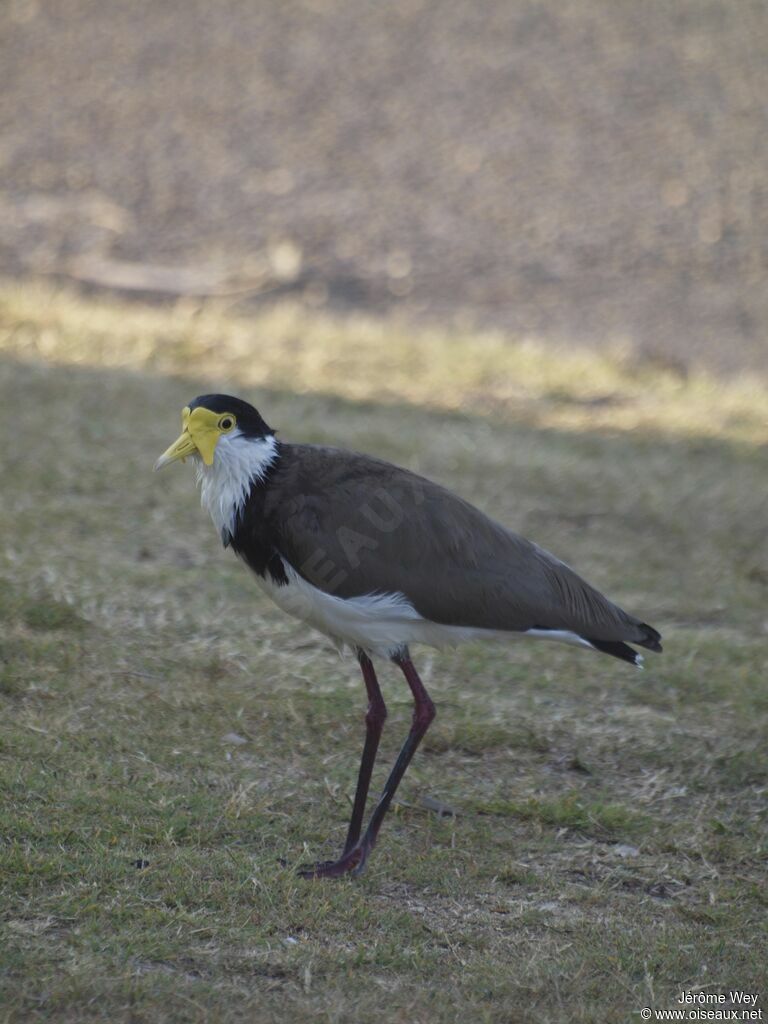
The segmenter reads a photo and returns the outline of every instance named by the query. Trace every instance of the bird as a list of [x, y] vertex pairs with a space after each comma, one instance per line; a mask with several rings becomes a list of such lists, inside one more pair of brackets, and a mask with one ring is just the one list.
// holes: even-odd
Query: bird
[[[643, 656], [631, 645], [660, 653], [660, 632], [610, 601], [553, 554], [502, 525], [453, 492], [413, 472], [367, 454], [330, 446], [282, 441], [249, 402], [226, 394], [207, 394], [196, 397], [182, 412], [182, 435], [156, 460], [155, 469], [192, 457], [203, 506], [208, 511], [223, 543], [248, 566], [259, 586], [280, 608], [329, 637], [340, 650], [353, 650], [359, 664], [367, 696], [364, 743], [346, 839], [338, 857], [299, 868], [304, 878], [334, 878], [363, 872], [402, 777], [435, 716], [435, 707], [411, 660], [410, 645], [423, 644], [438, 648], [472, 640], [529, 637], [557, 641], [588, 649], [640, 666]], [[390, 660], [402, 671], [414, 701], [410, 729], [363, 831], [363, 824], [373, 769], [387, 713], [374, 666], [374, 658]]]

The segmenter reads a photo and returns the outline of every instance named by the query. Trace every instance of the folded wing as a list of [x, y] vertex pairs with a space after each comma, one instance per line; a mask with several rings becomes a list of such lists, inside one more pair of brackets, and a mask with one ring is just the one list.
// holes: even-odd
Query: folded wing
[[625, 641], [658, 650], [660, 634], [611, 602], [555, 556], [502, 526], [453, 493], [412, 473], [366, 456], [311, 446], [285, 446], [291, 450], [272, 489], [279, 498], [279, 516], [273, 533], [279, 554], [316, 587], [344, 598], [374, 593], [402, 593], [423, 617], [440, 624], [511, 631], [566, 630], [585, 638], [596, 646]]

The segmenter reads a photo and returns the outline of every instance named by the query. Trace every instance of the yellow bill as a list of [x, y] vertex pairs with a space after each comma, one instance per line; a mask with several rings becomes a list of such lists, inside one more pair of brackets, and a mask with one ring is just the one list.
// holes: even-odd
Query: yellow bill
[[[199, 454], [205, 464], [209, 466], [213, 464], [216, 445], [221, 435], [231, 429], [234, 424], [234, 417], [224, 417], [200, 406], [192, 410], [186, 406], [182, 412], [183, 431], [180, 436], [157, 460], [154, 467], [156, 471], [177, 460], [184, 460], [187, 456]], [[222, 421], [226, 422], [226, 427], [222, 427]]]

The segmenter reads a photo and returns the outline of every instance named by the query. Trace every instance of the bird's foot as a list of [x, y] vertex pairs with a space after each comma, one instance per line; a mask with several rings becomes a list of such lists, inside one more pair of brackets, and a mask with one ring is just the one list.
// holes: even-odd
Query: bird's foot
[[307, 865], [298, 869], [299, 876], [307, 879], [320, 878], [338, 878], [347, 874], [360, 875], [364, 869], [370, 850], [370, 845], [362, 841], [334, 861], [326, 861], [318, 862], [313, 865]]

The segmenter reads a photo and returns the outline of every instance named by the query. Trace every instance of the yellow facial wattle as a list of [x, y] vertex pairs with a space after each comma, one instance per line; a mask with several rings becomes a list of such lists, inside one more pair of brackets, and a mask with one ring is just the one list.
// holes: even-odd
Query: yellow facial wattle
[[190, 455], [199, 454], [205, 465], [209, 466], [213, 464], [216, 446], [221, 436], [232, 431], [236, 424], [235, 415], [228, 413], [217, 413], [200, 406], [192, 410], [186, 406], [182, 412], [182, 420], [183, 430], [180, 436], [160, 457], [155, 464], [155, 471], [175, 461], [183, 460]]

